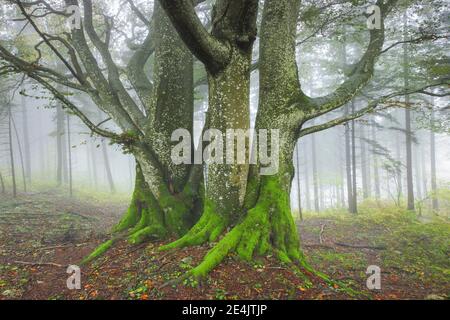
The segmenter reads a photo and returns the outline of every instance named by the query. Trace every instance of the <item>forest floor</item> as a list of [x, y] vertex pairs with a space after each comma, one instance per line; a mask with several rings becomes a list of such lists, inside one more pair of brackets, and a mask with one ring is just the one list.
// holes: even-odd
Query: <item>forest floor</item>
[[[126, 208], [126, 202], [97, 200], [93, 198], [72, 199], [52, 191], [22, 195], [15, 199], [0, 195], [0, 299], [138, 299], [143, 300], [166, 299], [394, 299], [450, 299], [450, 224], [448, 219], [438, 218], [417, 219], [414, 215], [391, 206], [369, 205], [361, 209], [361, 214], [354, 216], [340, 212], [326, 212], [319, 215], [306, 215], [305, 220], [298, 224], [303, 249], [311, 265], [341, 283], [331, 287], [313, 275], [297, 273], [269, 256], [256, 263], [242, 262], [231, 256], [212, 272], [206, 281], [198, 284], [188, 279], [176, 285], [161, 288], [162, 284], [181, 275], [199, 262], [208, 250], [208, 246], [189, 248], [168, 252], [158, 252], [159, 243], [147, 243], [136, 247], [130, 246], [125, 242], [119, 242], [109, 251], [90, 265], [82, 267], [82, 290], [67, 290], [67, 265], [75, 265], [98, 245], [107, 239], [107, 232], [118, 220]], [[381, 267], [381, 290], [370, 291], [366, 288], [367, 268], [372, 265]], [[342, 284], [356, 290], [358, 294], [350, 295], [342, 288]]]

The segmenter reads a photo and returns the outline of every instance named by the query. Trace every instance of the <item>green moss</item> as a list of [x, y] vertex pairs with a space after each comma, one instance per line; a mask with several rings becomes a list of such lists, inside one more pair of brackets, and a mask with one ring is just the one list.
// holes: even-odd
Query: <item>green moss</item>
[[156, 239], [165, 237], [167, 235], [167, 231], [161, 226], [156, 224], [157, 225], [148, 226], [144, 228], [137, 231], [129, 236], [129, 242], [134, 245], [140, 244], [144, 242], [149, 239]]
[[114, 227], [113, 226], [112, 232], [115, 233], [121, 232], [128, 229], [136, 224], [139, 219], [139, 216], [138, 211], [136, 207], [135, 201], [132, 200], [132, 202], [130, 206], [127, 211], [118, 224]]
[[160, 250], [168, 250], [176, 248], [180, 248], [188, 246], [199, 245], [204, 243], [207, 241], [214, 241], [220, 236], [227, 226], [226, 219], [222, 217], [215, 212], [214, 207], [211, 201], [206, 201], [204, 210], [202, 215], [199, 221], [182, 237], [176, 241], [161, 247]]
[[162, 208], [164, 216], [165, 224], [169, 231], [179, 236], [182, 236], [188, 232], [189, 228], [192, 224], [189, 218], [191, 209], [187, 203], [192, 203], [192, 199], [183, 194], [183, 193], [177, 196], [172, 195], [167, 192], [167, 190], [162, 190], [159, 200], [160, 207]]
[[[299, 260], [301, 256], [299, 248], [297, 232], [289, 208], [289, 199], [287, 191], [282, 189], [278, 177], [264, 177], [261, 182], [261, 192], [256, 206], [247, 212], [243, 219], [214, 246], [207, 254], [201, 264], [191, 271], [189, 275], [198, 276], [205, 276], [231, 252], [236, 251], [241, 258], [251, 262], [255, 251], [259, 254], [265, 254], [273, 248], [281, 261], [288, 263]], [[204, 214], [197, 225], [184, 237], [173, 243], [162, 247], [163, 250], [189, 245], [200, 244], [208, 240], [208, 234], [211, 236], [209, 240], [215, 239], [216, 234], [220, 234], [226, 227], [223, 219], [217, 221], [211, 203], [207, 201]], [[270, 242], [271, 236], [276, 241]]]
[[195, 268], [191, 270], [190, 274], [197, 277], [203, 277], [207, 275], [212, 269], [222, 262], [229, 252], [233, 250], [239, 242], [242, 234], [242, 224], [234, 228], [229, 232], [226, 235], [222, 240], [209, 251], [203, 260], [202, 263]]

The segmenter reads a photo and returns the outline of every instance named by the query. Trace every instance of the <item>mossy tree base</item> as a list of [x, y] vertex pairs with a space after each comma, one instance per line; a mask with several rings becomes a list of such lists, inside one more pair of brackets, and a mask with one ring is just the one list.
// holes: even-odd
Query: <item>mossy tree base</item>
[[[207, 254], [202, 262], [188, 273], [191, 276], [201, 277], [205, 276], [226, 257], [229, 253], [234, 252], [245, 261], [250, 261], [256, 256], [263, 256], [273, 252], [284, 263], [298, 263], [303, 264], [304, 260], [300, 250], [298, 234], [290, 211], [289, 200], [289, 193], [281, 187], [280, 180], [276, 177], [262, 177], [261, 187], [256, 205], [248, 211], [241, 221], [231, 228]], [[214, 213], [213, 207], [207, 203], [203, 216], [197, 224], [182, 238], [172, 243], [161, 247], [160, 250], [166, 250], [201, 244], [216, 241], [229, 226], [226, 219]]]
[[181, 236], [185, 234], [193, 224], [193, 216], [192, 212], [193, 198], [188, 192], [182, 194], [176, 195], [163, 194], [159, 200], [156, 199], [146, 183], [139, 165], [137, 165], [136, 172], [136, 179], [135, 188], [130, 206], [125, 214], [118, 224], [112, 230], [112, 238], [95, 249], [89, 256], [84, 259], [82, 263], [88, 263], [101, 255], [105, 252], [119, 239], [127, 238], [129, 243], [133, 245], [137, 245], [149, 240], [153, 240], [164, 239], [172, 235]]

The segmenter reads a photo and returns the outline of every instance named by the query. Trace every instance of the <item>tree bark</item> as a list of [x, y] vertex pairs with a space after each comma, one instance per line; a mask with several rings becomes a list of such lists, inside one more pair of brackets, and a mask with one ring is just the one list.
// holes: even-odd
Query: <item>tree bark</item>
[[[227, 130], [243, 130], [244, 132], [250, 128], [250, 79], [252, 50], [256, 28], [257, 3], [253, 0], [240, 2], [236, 1], [221, 0], [216, 2], [213, 12], [213, 29], [211, 33], [215, 40], [229, 44], [229, 58], [226, 64], [221, 67], [219, 72], [215, 63], [209, 62], [205, 63], [208, 75], [209, 93], [209, 106], [207, 120], [207, 128], [216, 129], [220, 131], [211, 141], [222, 140], [224, 146], [227, 139]], [[227, 144], [226, 152], [233, 151], [234, 159], [221, 159], [222, 163], [207, 163], [213, 158], [205, 159], [207, 166], [207, 188], [205, 193], [204, 208], [201, 218], [198, 222], [184, 237], [164, 247], [164, 249], [200, 244], [209, 241], [215, 241], [227, 227], [234, 225], [242, 219], [242, 208], [247, 183], [248, 171], [248, 160], [245, 165], [237, 163], [236, 159], [235, 146], [233, 150]], [[177, 29], [188, 45], [193, 40], [185, 38], [184, 30]], [[203, 62], [204, 56], [198, 54], [197, 47], [191, 49]], [[172, 15], [172, 21], [177, 25], [180, 21], [174, 21]], [[246, 20], [238, 18], [247, 16]], [[206, 156], [210, 155], [205, 151]]]
[[[144, 136], [137, 137], [133, 132], [127, 133], [132, 142], [124, 146], [126, 151], [132, 154], [136, 160], [136, 173], [133, 197], [129, 207], [119, 223], [112, 230], [113, 236], [111, 240], [101, 245], [82, 262], [87, 263], [110, 248], [115, 240], [125, 235], [130, 243], [137, 244], [147, 240], [162, 239], [172, 236], [183, 236], [198, 218], [198, 211], [202, 209], [203, 203], [201, 197], [202, 175], [198, 173], [198, 166], [185, 164], [176, 166], [171, 159], [171, 152], [174, 144], [171, 140], [173, 131], [177, 129], [186, 129], [192, 134], [193, 106], [193, 60], [192, 55], [181, 40], [158, 2], [155, 2], [154, 17], [154, 47], [153, 83], [151, 91], [144, 95], [149, 98], [145, 101], [148, 123], [145, 127]], [[93, 163], [94, 172], [95, 176], [95, 163]]]

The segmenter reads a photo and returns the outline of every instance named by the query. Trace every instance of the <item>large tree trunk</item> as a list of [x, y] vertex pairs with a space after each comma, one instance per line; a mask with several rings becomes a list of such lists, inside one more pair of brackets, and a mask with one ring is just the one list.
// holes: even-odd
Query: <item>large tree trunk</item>
[[[171, 140], [173, 132], [178, 129], [187, 129], [192, 135], [193, 127], [193, 60], [192, 55], [176, 32], [169, 19], [158, 2], [156, 2], [154, 19], [155, 27], [154, 39], [155, 43], [153, 86], [152, 97], [147, 111], [149, 115], [149, 123], [146, 134], [149, 139], [131, 149], [137, 161], [135, 195], [127, 215], [124, 219], [129, 222], [118, 226], [118, 230], [132, 226], [129, 221], [136, 222], [136, 217], [154, 216], [138, 224], [131, 239], [135, 244], [153, 236], [150, 230], [164, 228], [164, 233], [158, 231], [160, 235], [184, 235], [197, 217], [193, 210], [195, 206], [194, 199], [198, 191], [198, 181], [202, 176], [194, 173], [193, 166], [187, 165], [175, 165], [171, 158], [171, 152], [174, 144]], [[153, 226], [149, 221], [164, 221], [162, 225]], [[145, 145], [150, 145], [155, 152], [151, 152]], [[162, 220], [157, 216], [162, 212]], [[149, 208], [146, 212], [141, 208]]]
[[[281, 0], [265, 2], [261, 28], [260, 69], [260, 103], [255, 127], [257, 131], [279, 129], [279, 161], [277, 174], [271, 175], [260, 175], [261, 166], [251, 166], [244, 208], [244, 212], [238, 225], [231, 230], [208, 255], [196, 271], [202, 273], [219, 261], [223, 254], [231, 250], [235, 250], [241, 258], [248, 260], [252, 259], [254, 254], [263, 255], [270, 251], [274, 252], [280, 259], [286, 262], [297, 261], [301, 259], [298, 234], [290, 208], [290, 194], [294, 173], [293, 159], [295, 146], [297, 141], [296, 130], [301, 122], [301, 115], [297, 114], [290, 117], [286, 117], [291, 111], [292, 94], [299, 85], [295, 59], [295, 37], [297, 17], [299, 2]], [[269, 144], [269, 152], [275, 152], [276, 144], [272, 137]]]
[[[260, 91], [260, 104], [255, 129], [261, 136], [261, 130], [279, 129], [279, 141], [268, 139], [268, 151], [277, 153], [275, 147], [280, 146], [278, 169], [274, 175], [261, 175], [262, 165], [250, 165], [244, 204], [240, 203], [243, 188], [242, 177], [246, 177], [247, 166], [237, 165], [222, 166], [212, 164], [208, 169], [208, 188], [206, 196], [206, 208], [201, 219], [186, 236], [177, 241], [162, 248], [167, 249], [217, 240], [227, 226], [231, 228], [206, 256], [201, 264], [188, 273], [194, 276], [204, 276], [221, 261], [230, 251], [234, 251], [245, 260], [253, 259], [254, 254], [263, 255], [270, 251], [286, 262], [300, 262], [301, 258], [298, 235], [290, 207], [290, 194], [292, 181], [294, 177], [293, 155], [297, 139], [296, 134], [302, 119], [300, 114], [286, 118], [291, 109], [292, 94], [299, 85], [295, 59], [295, 28], [299, 2], [294, 1], [276, 1], [265, 2], [261, 32], [260, 67], [260, 86], [265, 89]], [[209, 75], [210, 93], [210, 126], [221, 130], [233, 128], [246, 129], [249, 125], [249, 84], [251, 47], [233, 49], [231, 63], [219, 74]], [[227, 1], [220, 1], [215, 10], [219, 15], [223, 9], [220, 4], [227, 3], [231, 6], [239, 6], [238, 1], [233, 5]], [[236, 7], [222, 13], [232, 12]], [[220, 21], [233, 21], [225, 19]]]
[[[199, 244], [209, 241], [215, 241], [223, 232], [226, 228], [233, 225], [242, 218], [242, 207], [245, 194], [248, 172], [248, 160], [245, 164], [237, 162], [237, 142], [229, 130], [240, 130], [245, 133], [250, 127], [250, 76], [253, 38], [247, 42], [240, 42], [238, 36], [243, 30], [239, 30], [242, 23], [235, 11], [243, 10], [240, 2], [218, 1], [215, 6], [213, 21], [217, 19], [212, 32], [217, 38], [229, 42], [231, 47], [230, 60], [226, 67], [219, 72], [208, 70], [209, 97], [209, 106], [206, 123], [206, 129], [212, 129], [207, 137], [212, 142], [204, 152], [205, 161], [207, 165], [207, 185], [204, 202], [204, 209], [199, 221], [185, 236], [163, 248], [167, 249]], [[222, 157], [216, 157], [223, 150], [222, 146], [226, 148], [227, 154], [233, 154], [234, 158]], [[227, 136], [234, 140], [233, 147], [227, 143]]]
[[154, 34], [155, 48], [153, 86], [151, 101], [146, 101], [148, 121], [144, 138], [125, 147], [136, 158], [136, 169], [135, 188], [130, 206], [118, 225], [113, 228], [113, 238], [96, 249], [84, 262], [88, 262], [104, 252], [118, 239], [126, 235], [130, 243], [137, 244], [147, 240], [165, 238], [169, 236], [183, 236], [198, 218], [198, 212], [202, 206], [202, 200], [199, 195], [202, 181], [201, 167], [186, 165], [175, 165], [171, 158], [171, 151], [174, 144], [171, 140], [173, 132], [177, 129], [186, 129], [192, 134], [193, 108], [193, 59], [191, 54], [179, 37], [158, 2], [156, 2], [154, 18], [155, 30]]

